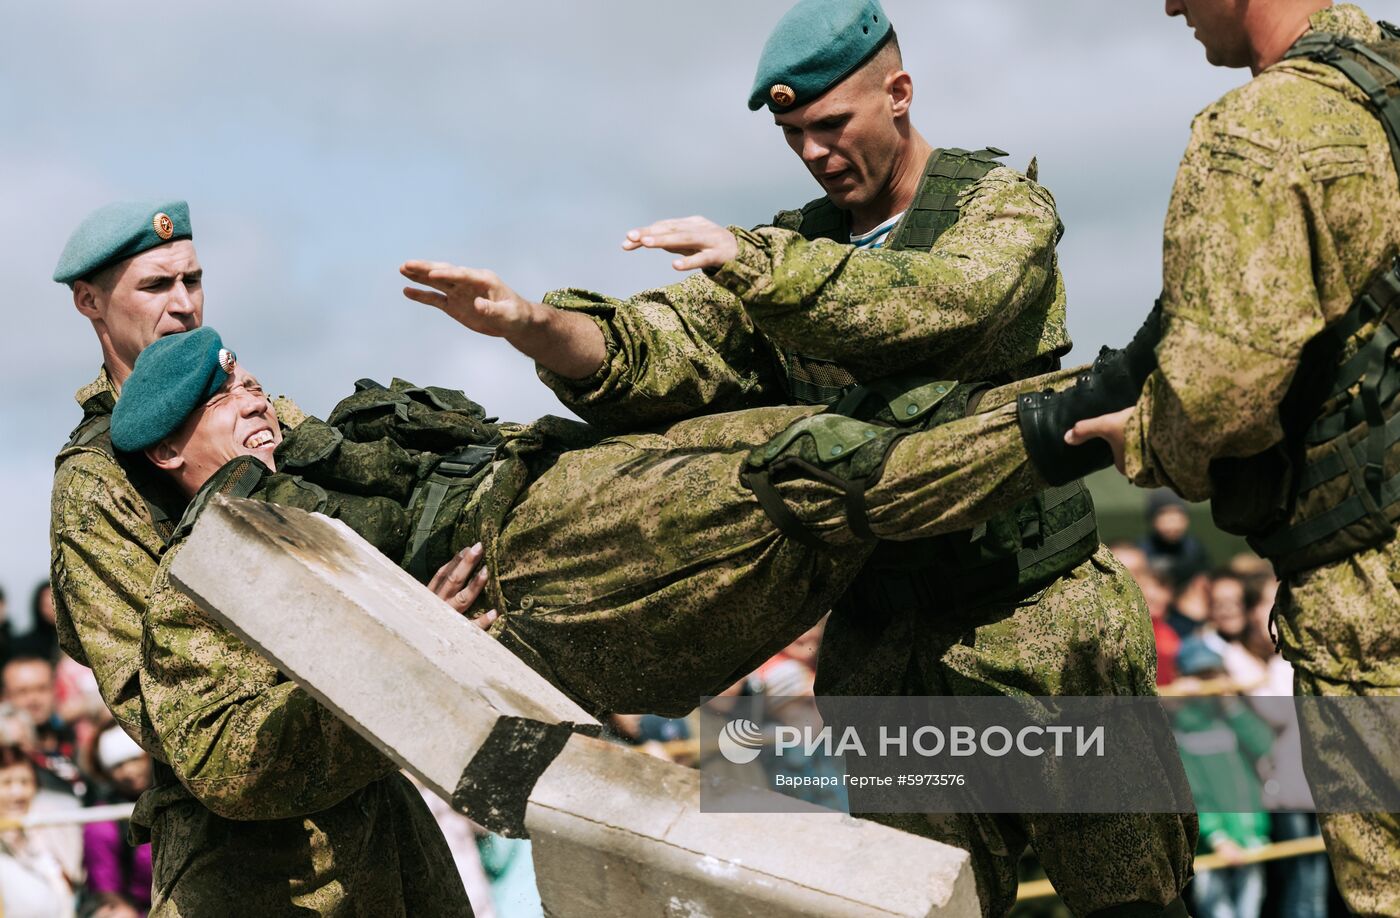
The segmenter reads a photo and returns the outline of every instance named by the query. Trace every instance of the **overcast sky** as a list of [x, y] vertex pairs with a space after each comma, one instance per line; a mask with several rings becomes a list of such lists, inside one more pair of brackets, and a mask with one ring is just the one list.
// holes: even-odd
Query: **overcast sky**
[[[474, 338], [440, 314], [402, 299], [396, 265], [413, 256], [491, 267], [527, 296], [570, 285], [623, 295], [677, 278], [663, 254], [620, 252], [624, 230], [661, 217], [700, 213], [724, 223], [756, 224], [819, 193], [766, 114], [745, 107], [758, 50], [788, 4], [777, 0], [431, 3], [426, 0], [161, 4], [157, 7], [51, 1], [7, 4], [0, 36], [0, 270], [8, 296], [0, 368], [5, 403], [0, 432], [8, 448], [0, 460], [0, 575], [14, 618], [27, 618], [28, 591], [46, 574], [48, 499], [54, 454], [80, 416], [71, 394], [94, 376], [101, 359], [89, 325], [74, 312], [67, 289], [48, 281], [68, 233], [90, 209], [117, 198], [184, 197], [190, 202], [198, 252], [206, 270], [206, 318], [272, 390], [291, 394], [311, 413], [324, 413], [362, 375], [460, 387], [500, 416], [524, 421], [560, 409], [526, 362], [498, 340]], [[1160, 0], [885, 0], [916, 84], [915, 122], [934, 145], [1006, 148], [1020, 167], [1035, 154], [1068, 228], [1061, 251], [1078, 360], [1130, 336], [1160, 288], [1160, 227], [1192, 115], [1246, 76], [1209, 68], [1185, 24], [1164, 17]], [[1396, 0], [1370, 7], [1395, 19]]]

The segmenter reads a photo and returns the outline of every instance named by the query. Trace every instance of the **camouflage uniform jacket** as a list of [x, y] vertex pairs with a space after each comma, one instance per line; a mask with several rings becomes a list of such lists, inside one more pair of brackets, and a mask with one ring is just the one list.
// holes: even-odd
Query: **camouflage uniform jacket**
[[[62, 452], [56, 467], [51, 508], [51, 574], [60, 644], [67, 655], [93, 669], [103, 698], [115, 718], [134, 738], [140, 739], [143, 717], [137, 680], [142, 623], [150, 590], [164, 545], [146, 501], [110, 451], [92, 443]], [[110, 415], [116, 393], [104, 368], [93, 382], [79, 390], [75, 397], [85, 412], [85, 423]], [[280, 398], [275, 403], [284, 426], [294, 427], [302, 415], [291, 402]], [[173, 516], [178, 519], [182, 504], [173, 506]]]
[[619, 300], [575, 289], [550, 292], [545, 303], [591, 316], [603, 331], [609, 353], [604, 364], [591, 378], [573, 381], [539, 368], [540, 378], [580, 417], [607, 430], [631, 429], [699, 415], [788, 402], [782, 348], [799, 348], [804, 355], [839, 362], [859, 380], [903, 372], [921, 372], [946, 378], [998, 376], [1068, 350], [1063, 286], [1054, 251], [1060, 228], [1051, 195], [1027, 177], [1000, 166], [962, 193], [959, 220], [927, 251], [862, 250], [828, 241], [807, 241], [795, 232], [771, 226], [737, 233], [741, 254], [710, 277], [698, 274], [682, 282]]
[[[203, 614], [169, 579], [169, 566], [181, 549], [178, 540], [164, 556], [155, 578], [146, 615], [140, 681], [157, 757], [170, 765], [181, 784], [160, 786], [144, 797], [135, 821], [149, 825], [155, 846], [153, 915], [229, 914], [229, 901], [237, 899], [237, 914], [366, 916], [471, 915], [470, 906], [444, 838], [419, 794], [390, 761], [261, 656]], [[249, 589], [256, 589], [255, 572], [250, 572]]]
[[[1400, 249], [1400, 186], [1383, 126], [1353, 84], [1331, 67], [1300, 59], [1280, 62], [1197, 116], [1169, 209], [1164, 241], [1164, 336], [1157, 350], [1159, 364], [1126, 425], [1125, 472], [1138, 486], [1170, 486], [1189, 499], [1228, 498], [1211, 480], [1214, 460], [1257, 455], [1283, 438], [1279, 407], [1293, 379], [1304, 344], [1347, 312], [1358, 294]], [[1286, 654], [1296, 665], [1326, 680], [1400, 686], [1400, 596], [1392, 582], [1400, 578], [1400, 553], [1394, 543], [1288, 579], [1281, 595], [1281, 630]], [[1355, 5], [1341, 5], [1313, 14], [1312, 29], [1375, 42], [1381, 33]]]

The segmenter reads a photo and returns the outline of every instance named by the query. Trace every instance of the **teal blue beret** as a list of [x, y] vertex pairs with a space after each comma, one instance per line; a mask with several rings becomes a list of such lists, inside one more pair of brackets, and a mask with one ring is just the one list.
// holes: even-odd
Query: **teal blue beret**
[[70, 285], [79, 280], [87, 279], [100, 270], [123, 260], [174, 240], [193, 238], [187, 202], [180, 200], [161, 202], [118, 202], [101, 207], [88, 215], [71, 235], [59, 259], [53, 275], [53, 281]]
[[766, 104], [772, 112], [779, 113], [813, 101], [855, 71], [878, 51], [892, 31], [892, 25], [877, 0], [801, 0], [778, 22], [763, 48], [748, 105], [755, 111]]
[[218, 332], [207, 326], [195, 330], [163, 337], [148, 346], [141, 352], [129, 377], [124, 384], [113, 412], [110, 431], [113, 446], [120, 451], [139, 451], [154, 445], [176, 431], [196, 408], [208, 401], [225, 383], [234, 358], [225, 348]]

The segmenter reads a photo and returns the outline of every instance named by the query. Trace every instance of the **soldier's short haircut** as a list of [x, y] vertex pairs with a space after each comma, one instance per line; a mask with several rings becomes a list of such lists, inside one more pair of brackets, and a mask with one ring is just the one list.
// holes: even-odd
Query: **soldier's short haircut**
[[115, 288], [117, 277], [126, 260], [108, 266], [83, 279], [86, 282], [98, 288], [105, 294], [110, 295]]
[[897, 36], [892, 29], [884, 44], [873, 55], [868, 61], [859, 68], [857, 72], [864, 79], [873, 82], [881, 82], [891, 72], [903, 69], [902, 55]]
[[903, 69], [902, 54], [897, 34], [892, 28], [888, 37], [884, 43], [871, 59], [872, 64], [888, 69]]

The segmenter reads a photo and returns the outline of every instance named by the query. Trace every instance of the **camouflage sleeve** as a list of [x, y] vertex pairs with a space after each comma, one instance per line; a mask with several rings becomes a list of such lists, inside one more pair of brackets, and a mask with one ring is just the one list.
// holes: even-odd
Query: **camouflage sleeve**
[[51, 576], [60, 642], [66, 654], [93, 669], [103, 699], [119, 723], [135, 737], [141, 736], [142, 708], [138, 677], [142, 626], [151, 584], [157, 569], [162, 543], [151, 523], [143, 502], [127, 482], [120, 468], [106, 456], [84, 452], [66, 458], [56, 472], [52, 501], [51, 526]]
[[587, 421], [604, 429], [624, 430], [682, 419], [696, 414], [734, 410], [764, 403], [781, 386], [775, 354], [754, 328], [737, 298], [699, 274], [680, 283], [640, 293], [623, 301], [575, 289], [551, 292], [544, 303], [591, 316], [603, 332], [609, 350], [606, 362], [590, 379], [568, 380], [539, 367], [539, 376], [571, 410]]
[[1060, 232], [1055, 203], [1048, 191], [1024, 176], [1002, 166], [962, 193], [959, 220], [928, 251], [861, 250], [824, 240], [808, 241], [795, 232], [770, 226], [751, 231], [734, 229], [741, 248], [737, 258], [713, 272], [714, 280], [742, 299], [755, 325], [779, 345], [848, 366], [860, 377], [961, 357], [999, 335], [1022, 314], [1038, 305], [1049, 309], [1057, 294], [1055, 246]]
[[140, 679], [150, 721], [162, 754], [185, 786], [210, 810], [226, 818], [246, 820], [293, 818], [323, 810], [375, 780], [396, 771], [391, 762], [271, 664], [205, 615], [169, 581], [168, 568], [179, 547], [170, 550], [155, 577], [145, 629]]
[[1209, 110], [1198, 118], [1178, 177], [1168, 215], [1164, 246], [1163, 336], [1157, 350], [1159, 368], [1148, 380], [1125, 431], [1126, 475], [1140, 487], [1169, 486], [1190, 500], [1211, 497], [1209, 466], [1214, 458], [1254, 456], [1283, 438], [1278, 408], [1293, 379], [1302, 347], [1325, 323], [1317, 289], [1310, 214], [1318, 211], [1301, 158], [1252, 122]]

